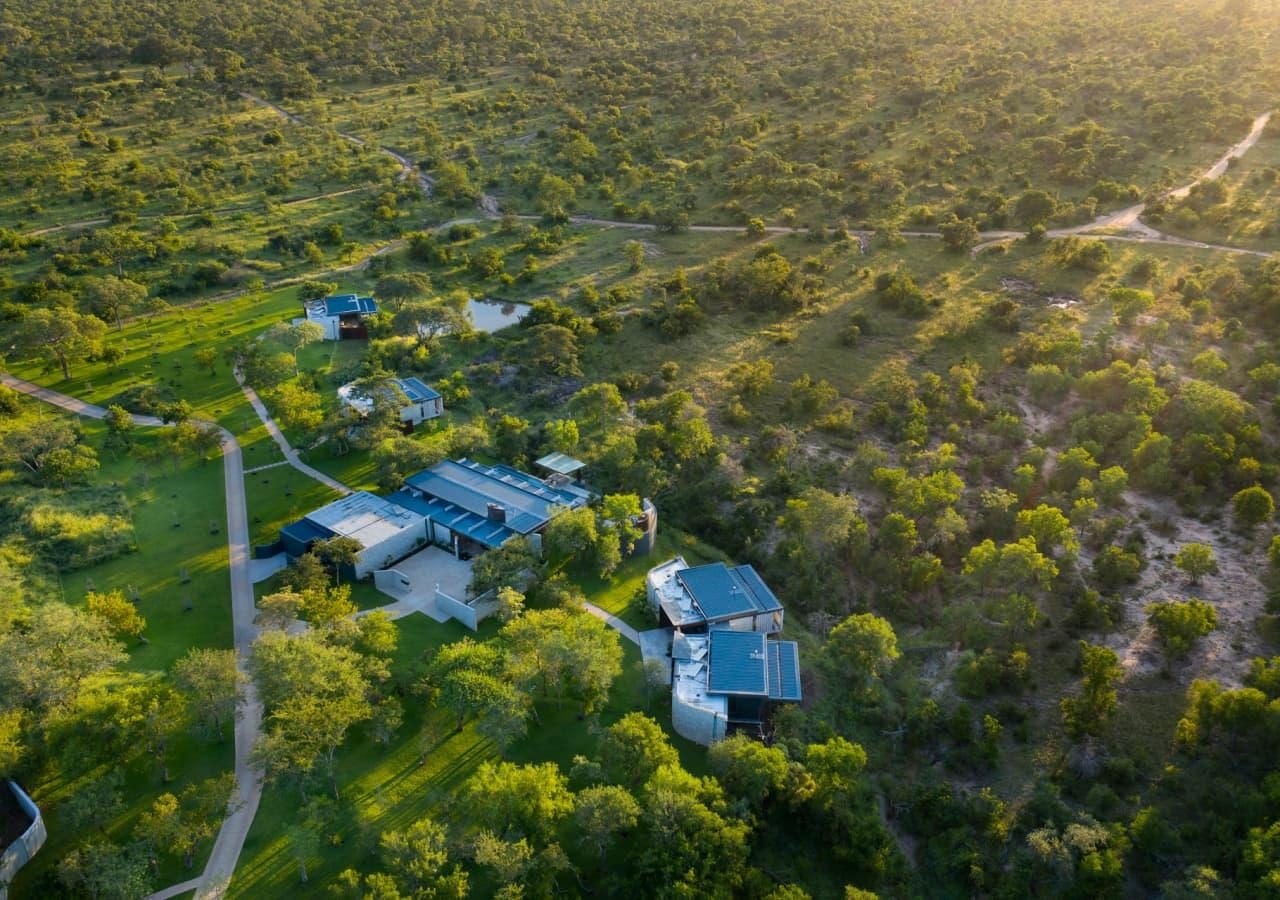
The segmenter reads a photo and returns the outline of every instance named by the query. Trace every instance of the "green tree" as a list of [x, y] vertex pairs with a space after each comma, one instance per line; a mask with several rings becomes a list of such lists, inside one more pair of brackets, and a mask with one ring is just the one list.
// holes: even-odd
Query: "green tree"
[[880, 677], [900, 655], [894, 630], [888, 621], [871, 613], [858, 613], [847, 618], [833, 629], [824, 644], [822, 660], [834, 677], [851, 681], [859, 690], [865, 692], [876, 678]]
[[445, 829], [430, 818], [423, 817], [404, 829], [385, 832], [380, 841], [380, 855], [405, 897], [461, 898], [467, 895], [469, 881], [466, 872], [456, 865], [449, 866], [449, 845]]
[[446, 334], [465, 334], [471, 331], [471, 326], [466, 314], [452, 304], [434, 301], [414, 301], [406, 302], [392, 317], [392, 327], [396, 334], [414, 338], [421, 347], [430, 348], [436, 339]]
[[945, 247], [954, 252], [963, 252], [976, 245], [980, 238], [979, 230], [971, 219], [960, 219], [953, 214], [950, 218], [939, 225], [939, 230]]
[[616, 385], [609, 383], [597, 383], [581, 389], [570, 398], [568, 405], [570, 411], [582, 430], [588, 434], [599, 435], [611, 433], [627, 413], [627, 406]]
[[294, 374], [298, 373], [298, 354], [301, 349], [310, 344], [324, 340], [324, 328], [316, 322], [304, 321], [296, 324], [286, 323], [279, 323], [271, 328], [267, 333], [267, 339], [285, 348], [289, 353], [292, 359]]
[[600, 760], [607, 777], [613, 783], [634, 787], [644, 783], [662, 766], [679, 766], [679, 756], [661, 727], [651, 718], [641, 713], [633, 712], [626, 715], [607, 729], [601, 743]]
[[502, 547], [484, 553], [475, 560], [472, 567], [470, 590], [473, 595], [477, 596], [495, 588], [510, 586], [528, 588], [528, 584], [535, 579], [542, 564], [527, 537], [510, 538]]
[[117, 326], [117, 331], [122, 331], [123, 316], [139, 308], [147, 296], [147, 287], [136, 282], [111, 275], [86, 279], [81, 286], [81, 295], [91, 312], [100, 318], [106, 320], [114, 320]]
[[1244, 529], [1252, 529], [1272, 518], [1274, 514], [1274, 502], [1270, 492], [1257, 485], [1238, 491], [1233, 497], [1232, 504], [1236, 520]]
[[90, 592], [86, 595], [86, 607], [90, 613], [105, 622], [116, 636], [138, 639], [146, 627], [146, 620], [139, 613], [133, 603], [126, 599], [122, 591], [118, 589], [104, 593]]
[[1060, 704], [1065, 728], [1072, 737], [1098, 736], [1115, 711], [1118, 703], [1116, 685], [1123, 675], [1119, 660], [1115, 653], [1110, 649], [1080, 641], [1079, 645], [1082, 679], [1080, 691], [1076, 696], [1064, 698]]
[[1148, 621], [1154, 629], [1167, 656], [1171, 659], [1181, 659], [1191, 651], [1198, 639], [1212, 632], [1217, 627], [1217, 614], [1214, 606], [1197, 598], [1184, 601], [1161, 601], [1148, 604], [1146, 608]]
[[197, 365], [208, 369], [211, 375], [216, 375], [215, 363], [217, 358], [217, 351], [213, 348], [207, 347], [198, 349], [194, 352], [194, 359]]
[[1045, 504], [1041, 504], [1035, 508], [1020, 511], [1017, 516], [1017, 532], [1019, 536], [1028, 536], [1033, 538], [1039, 550], [1047, 555], [1051, 555], [1055, 549], [1061, 549], [1062, 559], [1074, 559], [1079, 549], [1079, 542], [1068, 518], [1058, 508]]
[[576, 421], [572, 419], [550, 420], [545, 427], [547, 439], [553, 449], [558, 452], [571, 453], [577, 448], [579, 441], [579, 429]]
[[348, 648], [330, 645], [315, 631], [293, 636], [281, 631], [266, 631], [255, 640], [248, 666], [264, 708], [265, 734], [254, 750], [255, 760], [271, 778], [293, 777], [305, 796], [305, 778], [321, 765], [329, 778], [336, 801], [339, 795], [334, 765], [336, 754], [350, 727], [372, 716], [368, 698], [369, 686], [358, 654]]
[[26, 753], [23, 735], [24, 711], [19, 708], [0, 710], [0, 777], [7, 777], [14, 773], [17, 766]]
[[105, 328], [103, 321], [92, 315], [82, 315], [70, 309], [51, 309], [38, 307], [29, 309], [19, 322], [13, 334], [15, 349], [19, 358], [41, 358], [59, 367], [65, 380], [71, 378], [71, 364], [86, 359], [98, 350]]
[[92, 897], [96, 900], [130, 900], [149, 895], [152, 891], [151, 867], [144, 847], [140, 843], [122, 847], [97, 838], [93, 838], [84, 844], [70, 851], [57, 865], [57, 879], [72, 895]]
[[185, 868], [192, 869], [195, 854], [201, 845], [215, 836], [235, 789], [235, 777], [228, 773], [188, 787], [179, 796], [166, 792], [156, 799], [151, 808], [140, 817], [135, 828], [135, 834], [149, 845], [154, 853], [170, 853], [181, 857]]
[[127, 657], [122, 646], [112, 636], [107, 621], [56, 602], [47, 602], [36, 607], [22, 627], [0, 634], [0, 695], [9, 704], [30, 705], [42, 710], [59, 707], [74, 700], [88, 678], [124, 662]]
[[762, 809], [766, 801], [779, 795], [787, 788], [791, 767], [786, 754], [779, 746], [767, 747], [760, 742], [737, 733], [713, 745], [707, 753], [712, 772], [730, 795], [747, 801], [755, 811]]
[[561, 822], [573, 812], [574, 802], [565, 777], [555, 763], [520, 765], [504, 762], [484, 762], [462, 787], [459, 798], [470, 822], [476, 827], [490, 831], [504, 839], [526, 838], [535, 845], [544, 843], [555, 834]]
[[1217, 573], [1218, 567], [1214, 551], [1209, 545], [1193, 542], [1182, 545], [1174, 559], [1174, 564], [1188, 576], [1192, 584], [1198, 584], [1204, 575]]
[[1031, 189], [1023, 192], [1018, 198], [1014, 206], [1014, 215], [1017, 220], [1027, 227], [1044, 224], [1054, 215], [1057, 203], [1053, 196], [1043, 190]]
[[582, 836], [582, 841], [596, 851], [602, 864], [605, 862], [608, 849], [620, 834], [630, 832], [637, 825], [641, 811], [639, 804], [628, 791], [618, 785], [594, 785], [579, 792], [575, 798], [574, 820]]
[[354, 566], [358, 563], [360, 554], [364, 548], [362, 544], [353, 538], [342, 536], [337, 536], [316, 543], [312, 549], [318, 558], [331, 568], [335, 582], [341, 583], [341, 570], [343, 566]]
[[594, 551], [598, 536], [595, 512], [589, 508], [584, 507], [576, 509], [563, 511], [552, 518], [544, 533], [544, 546], [547, 554], [552, 560], [573, 561], [582, 558], [588, 553]]
[[641, 242], [632, 240], [625, 243], [623, 248], [628, 262], [629, 270], [634, 273], [641, 271], [643, 267], [646, 255], [644, 246]]
[[432, 289], [431, 279], [425, 273], [415, 272], [404, 272], [385, 275], [377, 281], [374, 292], [379, 299], [389, 301], [395, 310], [401, 309], [407, 302], [428, 296]]
[[610, 687], [622, 670], [622, 650], [618, 634], [585, 610], [559, 608], [528, 611], [507, 623], [499, 634], [506, 653], [506, 675], [525, 691], [557, 699], [565, 693], [582, 701], [585, 714], [597, 712], [607, 699]]
[[46, 483], [65, 488], [72, 483], [86, 483], [100, 468], [96, 453], [90, 446], [78, 444], [72, 447], [56, 448], [48, 453], [40, 470], [40, 477]]
[[200, 648], [192, 648], [174, 664], [172, 675], [175, 683], [187, 698], [193, 720], [199, 730], [222, 741], [225, 737], [227, 724], [233, 722], [245, 700], [246, 676], [239, 670], [235, 651]]

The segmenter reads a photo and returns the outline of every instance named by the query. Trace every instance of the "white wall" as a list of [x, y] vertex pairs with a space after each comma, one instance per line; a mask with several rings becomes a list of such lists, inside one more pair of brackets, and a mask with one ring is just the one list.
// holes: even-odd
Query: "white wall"
[[440, 416], [443, 411], [442, 400], [434, 399], [420, 403], [407, 405], [401, 409], [400, 417], [402, 422], [410, 422], [414, 424]]
[[708, 708], [686, 704], [673, 691], [672, 700], [672, 722], [674, 730], [683, 737], [703, 745], [709, 745], [723, 739], [727, 732], [727, 718]]
[[373, 571], [379, 569], [388, 568], [391, 564], [408, 555], [426, 541], [425, 518], [417, 521], [414, 527], [403, 529], [382, 542], [366, 549], [359, 554], [355, 567], [356, 577], [361, 578]]
[[307, 320], [319, 325], [325, 329], [325, 340], [339, 340], [339, 321], [338, 317], [318, 316], [313, 318], [309, 317]]

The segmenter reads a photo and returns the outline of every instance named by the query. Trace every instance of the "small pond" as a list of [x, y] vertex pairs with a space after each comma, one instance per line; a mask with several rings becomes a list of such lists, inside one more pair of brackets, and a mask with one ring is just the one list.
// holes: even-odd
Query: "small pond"
[[478, 299], [470, 299], [467, 305], [467, 311], [476, 330], [488, 333], [492, 333], [517, 323], [527, 315], [530, 309], [529, 304]]

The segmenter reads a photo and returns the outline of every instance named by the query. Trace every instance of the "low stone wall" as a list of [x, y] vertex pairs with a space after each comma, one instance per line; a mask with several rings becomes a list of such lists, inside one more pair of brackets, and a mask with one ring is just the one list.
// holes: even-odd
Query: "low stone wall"
[[7, 900], [8, 892], [7, 888], [17, 873], [36, 853], [43, 845], [47, 837], [46, 828], [37, 806], [15, 782], [8, 782], [7, 788], [11, 791], [18, 804], [31, 819], [32, 823], [25, 832], [0, 855], [0, 900]]

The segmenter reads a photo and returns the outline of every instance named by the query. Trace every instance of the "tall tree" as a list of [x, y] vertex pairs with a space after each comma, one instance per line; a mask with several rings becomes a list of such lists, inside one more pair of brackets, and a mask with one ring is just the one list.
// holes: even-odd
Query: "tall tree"
[[105, 330], [103, 322], [94, 315], [84, 315], [68, 309], [51, 309], [38, 307], [29, 310], [19, 322], [14, 335], [14, 344], [20, 356], [41, 358], [59, 366], [65, 380], [71, 378], [71, 364], [85, 359], [97, 351]]
[[200, 648], [192, 648], [174, 664], [172, 673], [175, 683], [187, 698], [194, 722], [201, 731], [221, 741], [225, 739], [226, 725], [234, 721], [245, 698], [246, 676], [239, 670], [235, 651]]

